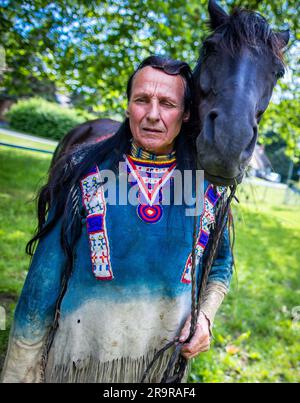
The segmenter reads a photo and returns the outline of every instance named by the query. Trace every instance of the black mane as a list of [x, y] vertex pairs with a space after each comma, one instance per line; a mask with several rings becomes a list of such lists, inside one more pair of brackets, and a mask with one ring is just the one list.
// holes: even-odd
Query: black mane
[[[223, 35], [220, 44], [221, 48], [233, 54], [234, 54], [244, 46], [255, 48], [263, 48], [263, 45], [268, 46], [275, 57], [279, 59], [283, 62], [283, 57], [282, 44], [276, 35], [275, 35], [267, 21], [262, 15], [257, 12], [252, 11], [239, 8], [235, 8], [224, 24], [220, 25], [214, 33]], [[212, 31], [212, 25], [211, 21], [208, 21], [208, 26]]]

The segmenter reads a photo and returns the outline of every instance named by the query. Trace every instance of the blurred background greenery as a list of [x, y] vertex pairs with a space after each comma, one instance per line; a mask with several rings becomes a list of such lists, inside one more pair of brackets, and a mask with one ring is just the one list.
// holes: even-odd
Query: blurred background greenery
[[[196, 65], [201, 44], [209, 32], [206, 24], [208, 17], [206, 0], [116, 0], [103, 1], [95, 0], [48, 1], [44, 0], [2, 0], [0, 10], [0, 93], [0, 119], [13, 128], [45, 137], [60, 138], [74, 123], [92, 118], [107, 117], [122, 120], [126, 103], [126, 83], [129, 76], [144, 57], [154, 53], [166, 54], [189, 62], [192, 68]], [[287, 72], [285, 78], [278, 83], [272, 101], [261, 123], [259, 142], [264, 145], [274, 167], [284, 180], [289, 179], [298, 180], [300, 145], [300, 90], [299, 62], [300, 44], [298, 0], [219, 0], [219, 4], [229, 12], [239, 6], [257, 11], [266, 17], [272, 28], [276, 30], [290, 29], [291, 37], [286, 53]], [[37, 97], [57, 104], [53, 105], [42, 103], [33, 107], [34, 100], [25, 106], [24, 100]], [[19, 100], [24, 102], [15, 109], [6, 115], [7, 110]], [[25, 109], [32, 110], [31, 120], [25, 119]]]
[[[2, 0], [0, 10], [0, 126], [0, 142], [35, 148], [49, 152], [55, 149], [56, 143], [69, 129], [86, 120], [105, 117], [122, 119], [124, 115], [126, 83], [130, 74], [142, 59], [152, 53], [166, 54], [186, 61], [195, 67], [201, 42], [209, 32], [205, 24], [207, 17], [207, 0], [150, 0], [86, 1]], [[230, 293], [222, 306], [215, 325], [213, 348], [193, 361], [189, 382], [300, 382], [300, 376], [300, 217], [299, 174], [300, 138], [299, 65], [300, 45], [298, 0], [259, 1], [255, 0], [218, 1], [228, 12], [235, 6], [241, 6], [261, 12], [276, 30], [291, 28], [291, 39], [286, 53], [287, 75], [277, 86], [271, 103], [261, 123], [259, 142], [263, 147], [274, 171], [279, 173], [284, 184], [267, 184], [263, 179], [247, 180], [239, 187], [238, 196], [240, 203], [233, 206], [236, 225], [236, 270]], [[37, 226], [34, 198], [40, 186], [46, 181], [51, 155], [6, 147], [1, 145], [0, 152], [0, 305], [7, 311], [6, 330], [0, 330], [0, 369], [4, 358], [13, 311], [28, 269], [29, 260], [23, 249]], [[46, 141], [19, 136], [11, 129], [52, 140]], [[293, 192], [285, 183], [293, 186]]]

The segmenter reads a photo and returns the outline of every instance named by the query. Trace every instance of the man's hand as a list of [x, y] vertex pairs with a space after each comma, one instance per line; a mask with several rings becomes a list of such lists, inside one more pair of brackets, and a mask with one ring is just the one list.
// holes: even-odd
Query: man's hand
[[[209, 321], [201, 311], [197, 321], [196, 329], [194, 335], [189, 343], [183, 345], [181, 353], [186, 359], [190, 359], [195, 357], [201, 352], [209, 351], [210, 345], [210, 325]], [[188, 338], [190, 329], [191, 317], [190, 315], [186, 321], [184, 326], [181, 332], [179, 339], [180, 342], [184, 342]]]

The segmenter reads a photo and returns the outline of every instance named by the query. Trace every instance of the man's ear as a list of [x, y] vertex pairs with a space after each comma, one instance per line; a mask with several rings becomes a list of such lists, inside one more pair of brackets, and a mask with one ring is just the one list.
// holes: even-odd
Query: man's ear
[[125, 116], [128, 117], [129, 117], [129, 112], [127, 108], [125, 111]]
[[186, 112], [184, 112], [183, 119], [184, 122], [187, 122], [189, 120], [190, 116], [190, 112], [188, 111]]

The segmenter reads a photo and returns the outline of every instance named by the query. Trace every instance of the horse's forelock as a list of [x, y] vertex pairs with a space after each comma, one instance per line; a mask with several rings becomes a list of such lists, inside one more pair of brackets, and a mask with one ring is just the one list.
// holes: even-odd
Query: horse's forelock
[[242, 46], [245, 46], [258, 49], [263, 45], [268, 46], [275, 57], [279, 59], [283, 62], [283, 56], [282, 45], [272, 30], [266, 19], [262, 15], [257, 12], [240, 8], [235, 8], [225, 23], [215, 30], [216, 33], [221, 34], [222, 38], [220, 44], [223, 49], [233, 54], [241, 49]]

